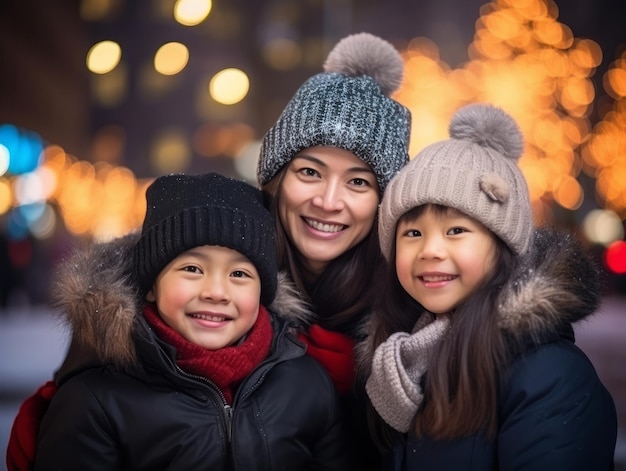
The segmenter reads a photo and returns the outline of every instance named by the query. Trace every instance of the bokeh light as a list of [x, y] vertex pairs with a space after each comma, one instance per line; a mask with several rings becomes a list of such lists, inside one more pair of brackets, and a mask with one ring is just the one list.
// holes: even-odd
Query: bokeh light
[[170, 42], [161, 46], [157, 51], [154, 58], [154, 67], [157, 72], [164, 75], [175, 75], [184, 69], [187, 64], [189, 57], [189, 53], [188, 49], [184, 44], [177, 42]]
[[122, 52], [121, 46], [116, 42], [111, 40], [106, 40], [95, 44], [91, 48], [88, 52], [86, 61], [88, 70], [96, 74], [105, 74], [113, 70], [120, 63]]
[[[519, 123], [525, 139], [525, 150], [519, 164], [527, 179], [536, 223], [552, 223], [559, 207], [569, 211], [581, 211], [583, 234], [590, 242], [607, 247], [623, 238], [626, 206], [626, 51], [616, 58], [603, 78], [603, 91], [595, 89], [592, 79], [604, 53], [594, 40], [575, 37], [571, 29], [558, 21], [558, 10], [553, 2], [542, 0], [492, 0], [482, 6], [465, 62], [453, 67], [442, 60], [438, 47], [430, 38], [414, 37], [401, 50], [405, 63], [404, 82], [394, 97], [412, 111], [411, 157], [433, 141], [448, 138], [448, 122], [457, 108], [472, 102], [490, 102], [507, 110]], [[104, 125], [93, 137], [88, 161], [68, 154], [59, 146], [45, 146], [38, 136], [9, 124], [0, 125], [0, 214], [6, 214], [14, 236], [30, 232], [38, 237], [48, 237], [60, 223], [72, 234], [106, 239], [138, 228], [143, 215], [145, 187], [150, 180], [140, 181], [126, 167], [117, 167], [128, 150], [125, 129], [114, 125]], [[250, 78], [242, 69], [228, 68], [202, 80], [195, 106], [204, 121], [194, 129], [165, 125], [154, 136], [149, 149], [150, 169], [156, 174], [187, 171], [194, 156], [208, 159], [226, 156], [234, 159], [233, 167], [240, 176], [254, 183], [258, 137], [253, 128], [242, 119], [244, 107], [222, 107], [239, 103], [250, 93]], [[298, 37], [293, 26], [302, 10], [292, 4], [277, 4], [268, 9], [273, 28], [261, 32], [260, 58], [267, 67], [287, 73], [300, 67], [318, 68], [329, 47], [324, 41]], [[112, 40], [94, 44], [87, 56], [93, 100], [102, 107], [117, 106], [130, 95], [130, 69], [122, 60], [122, 47]], [[155, 50], [153, 62], [146, 60], [135, 77], [139, 99], [155, 100], [183, 82], [182, 78], [169, 78], [188, 67], [191, 52], [183, 42], [168, 42]], [[198, 25], [211, 14], [221, 18], [235, 17], [230, 9], [213, 12], [210, 0], [180, 0], [161, 4], [160, 18], [172, 18], [186, 26]], [[110, 19], [120, 4], [114, 0], [81, 1], [81, 16], [92, 21]], [[611, 101], [594, 127], [590, 121], [598, 95], [603, 92]], [[214, 39], [229, 37], [211, 17]], [[594, 179], [595, 187], [581, 183], [581, 177]]]
[[613, 273], [620, 274], [626, 274], [626, 242], [622, 241], [616, 241], [607, 248], [604, 255], [604, 260], [606, 265]]
[[229, 68], [221, 71], [214, 75], [209, 84], [209, 89], [211, 97], [217, 102], [222, 104], [231, 105], [238, 103], [247, 95], [249, 88], [249, 80], [247, 75], [242, 70], [234, 68]]
[[527, 179], [534, 208], [542, 208], [541, 214], [535, 214], [538, 223], [550, 221], [553, 217], [546, 202], [553, 202], [571, 211], [580, 208], [586, 196], [578, 178], [583, 167], [579, 150], [590, 128], [589, 115], [596, 94], [591, 78], [602, 57], [600, 47], [592, 41], [574, 38], [569, 28], [557, 21], [557, 11], [553, 4], [538, 0], [519, 2], [501, 0], [486, 3], [481, 10], [473, 42], [469, 46], [469, 60], [455, 69], [442, 61], [436, 45], [426, 38], [413, 38], [404, 54], [406, 65], [405, 79], [395, 98], [411, 109], [413, 117], [410, 153], [413, 157], [419, 150], [434, 141], [447, 138], [447, 122], [459, 107], [472, 102], [488, 102], [501, 107], [511, 114], [520, 125], [525, 139], [525, 152], [520, 161], [520, 166]]
[[37, 133], [27, 130], [22, 129], [10, 124], [2, 124], [0, 128], [0, 156], [1, 154], [0, 162], [5, 162], [1, 166], [6, 166], [6, 171], [0, 172], [0, 176], [6, 172], [17, 175], [32, 171], [39, 165], [40, 156], [43, 149], [43, 143], [41, 138]]
[[8, 170], [9, 166], [10, 156], [8, 148], [4, 145], [0, 143], [0, 177], [4, 175]]
[[9, 183], [6, 179], [0, 178], [0, 215], [4, 214], [11, 208], [12, 202], [12, 191]]
[[210, 13], [212, 8], [212, 0], [177, 0], [174, 7], [174, 16], [177, 22], [186, 26], [194, 26], [200, 23], [206, 19]]
[[158, 175], [159, 174], [178, 173], [184, 171], [187, 167], [191, 158], [191, 151], [189, 145], [189, 140], [184, 131], [177, 128], [164, 129], [154, 142], [151, 151], [151, 163]]
[[608, 210], [597, 209], [589, 212], [583, 220], [582, 227], [585, 237], [591, 242], [607, 246], [615, 241], [624, 238], [624, 230], [622, 222], [618, 215], [612, 211]]

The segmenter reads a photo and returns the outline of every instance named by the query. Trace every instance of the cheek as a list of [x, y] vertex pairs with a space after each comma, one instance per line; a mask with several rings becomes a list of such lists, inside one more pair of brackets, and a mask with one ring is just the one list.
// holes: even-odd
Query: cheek
[[495, 269], [496, 262], [496, 258], [495, 249], [491, 249], [486, 255], [484, 259], [483, 272], [483, 278], [492, 273]]
[[299, 189], [291, 186], [287, 189], [282, 190], [278, 202], [278, 215], [280, 222], [285, 229], [285, 230], [289, 230], [289, 222], [297, 213], [298, 208], [301, 207], [306, 198], [304, 189]]
[[185, 303], [189, 297], [191, 289], [189, 284], [178, 282], [169, 282], [167, 283], [162, 283], [156, 290], [156, 302], [160, 305], [173, 305], [173, 306]]
[[357, 200], [354, 205], [356, 209], [355, 212], [358, 216], [359, 219], [369, 226], [368, 230], [373, 227], [374, 223], [377, 213], [379, 201], [378, 198], [368, 197], [361, 200]]
[[470, 272], [475, 283], [477, 284], [481, 282], [491, 273], [494, 268], [495, 262], [495, 255], [494, 251], [486, 248], [482, 250], [475, 250], [473, 251], [469, 250], [464, 253], [464, 258], [466, 261], [465, 265]]
[[412, 276], [411, 269], [412, 271], [411, 262], [407, 256], [403, 256], [401, 252], [397, 252], [396, 259], [396, 264], [395, 262], [397, 276], [400, 283], [407, 290], [407, 286], [411, 284], [412, 280]]
[[249, 321], [253, 324], [256, 319], [260, 305], [260, 298], [261, 294], [260, 290], [249, 290], [237, 298], [237, 308], [240, 314], [248, 316], [250, 320]]
[[242, 295], [238, 296], [239, 301], [242, 305], [249, 306], [258, 306], [261, 295], [261, 289], [260, 285], [257, 285], [253, 288], [249, 288], [243, 291], [242, 290]]
[[291, 212], [290, 207], [290, 202], [288, 196], [287, 198], [284, 193], [282, 193], [278, 205], [278, 216], [281, 223], [283, 227], [287, 228], [287, 221], [289, 213]]
[[308, 198], [307, 193], [310, 189], [307, 185], [304, 185], [290, 174], [289, 174], [284, 177], [278, 198], [278, 203], [279, 213], [287, 215], [292, 211], [294, 207], [299, 205]]

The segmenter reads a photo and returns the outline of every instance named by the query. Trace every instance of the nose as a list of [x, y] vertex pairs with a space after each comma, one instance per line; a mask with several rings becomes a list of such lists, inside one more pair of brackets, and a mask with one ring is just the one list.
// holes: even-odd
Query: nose
[[313, 197], [312, 204], [317, 207], [329, 212], [339, 211], [345, 208], [344, 191], [340, 181], [327, 181], [324, 185], [320, 185], [319, 193]]
[[445, 250], [444, 241], [442, 237], [438, 235], [431, 234], [431, 235], [424, 236], [422, 242], [419, 253], [420, 258], [425, 259], [441, 259], [445, 257]]
[[230, 298], [226, 284], [221, 276], [213, 275], [209, 275], [204, 278], [200, 294], [202, 299], [216, 303], [225, 303], [229, 302]]

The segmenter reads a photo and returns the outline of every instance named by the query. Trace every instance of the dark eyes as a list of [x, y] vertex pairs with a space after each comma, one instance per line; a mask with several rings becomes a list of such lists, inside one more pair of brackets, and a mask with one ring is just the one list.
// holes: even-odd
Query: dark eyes
[[[308, 167], [304, 167], [296, 171], [300, 174], [306, 177], [312, 177], [321, 178], [320, 172], [313, 168]], [[357, 177], [350, 180], [349, 183], [354, 186], [359, 187], [371, 187], [372, 183], [366, 179], [361, 177]]]
[[360, 178], [355, 178], [352, 180], [352, 184], [353, 184], [356, 186], [371, 186], [370, 182], [364, 179]]
[[300, 173], [305, 176], [310, 177], [315, 177], [321, 175], [315, 169], [307, 167], [300, 169], [299, 172]]
[[[186, 272], [193, 273], [202, 274], [202, 271], [200, 267], [192, 265], [188, 265], [183, 267], [182, 270]], [[235, 278], [243, 278], [250, 277], [250, 275], [244, 271], [242, 270], [235, 270], [229, 275]]]
[[[446, 231], [447, 235], [459, 235], [463, 233], [468, 232], [466, 228], [460, 227], [454, 227]], [[411, 229], [404, 232], [405, 236], [410, 237], [421, 237], [422, 235], [421, 231], [415, 229]]]

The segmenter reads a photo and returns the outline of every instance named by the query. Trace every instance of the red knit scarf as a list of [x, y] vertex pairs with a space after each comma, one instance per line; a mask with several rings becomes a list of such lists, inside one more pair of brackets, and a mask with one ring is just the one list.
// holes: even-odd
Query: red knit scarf
[[157, 313], [155, 303], [148, 303], [144, 306], [143, 315], [154, 330], [159, 338], [176, 348], [177, 354], [176, 362], [180, 368], [189, 373], [196, 374], [207, 378], [216, 384], [223, 393], [228, 403], [232, 403], [232, 394], [238, 385], [269, 353], [272, 337], [272, 329], [268, 312], [261, 306], [255, 323], [242, 342], [236, 345], [230, 346], [217, 350], [209, 350], [188, 341], [165, 323]]

